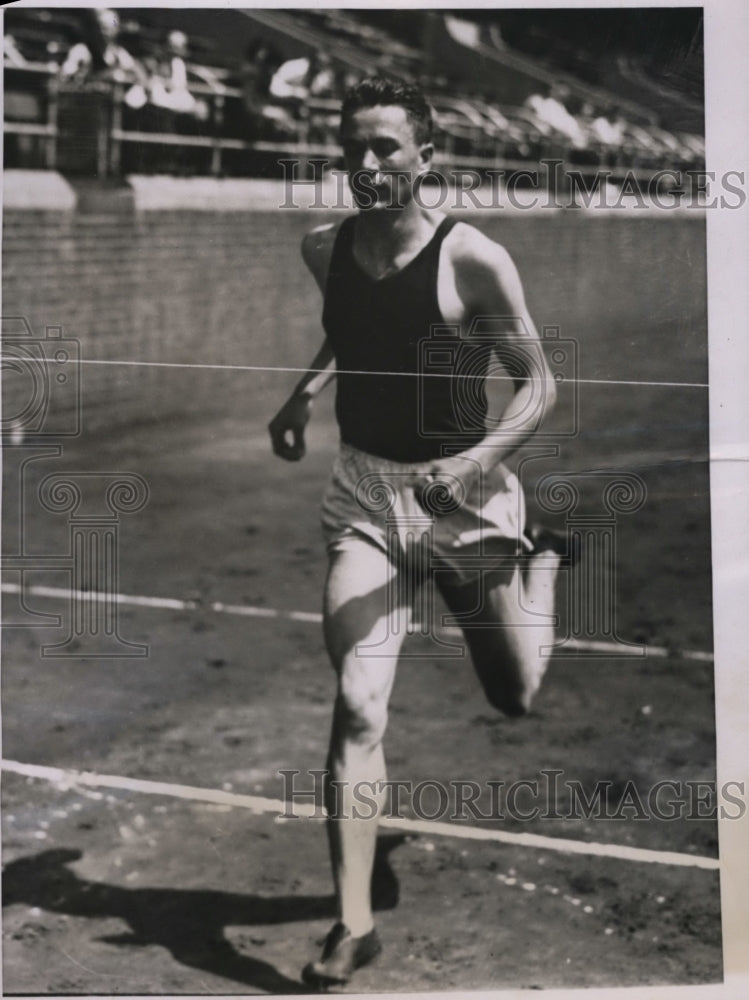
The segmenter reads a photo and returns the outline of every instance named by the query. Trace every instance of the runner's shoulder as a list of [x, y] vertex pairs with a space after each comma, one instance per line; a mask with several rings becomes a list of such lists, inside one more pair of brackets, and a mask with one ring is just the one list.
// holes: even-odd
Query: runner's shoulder
[[328, 272], [334, 244], [340, 223], [332, 223], [319, 226], [309, 231], [303, 236], [301, 244], [301, 252], [303, 260], [321, 288], [324, 287]]
[[474, 226], [468, 223], [460, 221], [455, 224], [445, 241], [445, 247], [448, 251], [454, 264], [482, 269], [489, 268], [514, 268], [511, 256], [505, 247], [487, 236]]
[[301, 244], [301, 251], [303, 258], [308, 265], [314, 260], [322, 256], [329, 256], [339, 227], [341, 223], [330, 223], [316, 227], [304, 234]]
[[504, 246], [491, 239], [474, 226], [464, 222], [457, 222], [448, 235], [445, 241], [445, 248], [448, 252], [457, 278], [500, 286], [509, 285], [514, 286], [518, 279], [517, 270], [511, 256]]

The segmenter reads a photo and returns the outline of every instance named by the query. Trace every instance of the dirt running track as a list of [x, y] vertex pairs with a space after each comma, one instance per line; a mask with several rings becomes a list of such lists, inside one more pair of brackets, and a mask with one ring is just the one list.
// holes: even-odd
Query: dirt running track
[[[279, 769], [323, 766], [333, 684], [316, 623], [215, 614], [207, 607], [214, 601], [317, 613], [325, 557], [317, 525], [317, 504], [334, 448], [329, 409], [322, 409], [305, 462], [293, 467], [270, 459], [262, 428], [233, 421], [195, 426], [144, 426], [104, 439], [65, 445], [64, 470], [132, 470], [149, 483], [149, 504], [120, 524], [120, 592], [197, 601], [192, 610], [121, 606], [121, 636], [150, 646], [147, 659], [43, 659], [39, 648], [62, 637], [60, 628], [7, 629], [4, 639], [4, 757], [13, 760], [283, 798]], [[283, 820], [239, 808], [4, 775], [4, 981], [7, 994], [223, 994], [303, 992], [298, 974], [331, 924], [333, 910], [323, 825], [312, 819]], [[431, 836], [382, 832], [374, 887], [386, 954], [352, 984], [361, 992], [719, 982], [721, 976], [718, 872]], [[672, 658], [555, 660], [531, 715], [518, 721], [502, 719], [486, 705], [467, 661], [407, 655], [396, 680], [387, 748], [391, 779], [531, 780], [550, 767], [588, 787], [605, 778], [616, 795], [631, 778], [643, 790], [659, 780], [714, 780], [714, 725], [712, 664]], [[685, 463], [649, 480], [649, 503], [622, 545], [620, 633], [629, 639], [710, 649], [710, 625], [704, 596], [706, 524], [695, 517], [693, 559], [677, 546], [678, 514], [660, 534], [650, 531], [673, 496], [691, 495], [704, 506], [704, 481]], [[717, 857], [714, 821], [650, 819], [506, 819], [497, 828]], [[35, 511], [24, 528], [34, 552], [59, 552], [67, 539], [66, 517]], [[35, 596], [32, 609], [62, 615], [65, 602]], [[27, 581], [65, 587], [65, 574], [46, 573]], [[6, 530], [18, 519], [11, 488], [6, 499]], [[425, 639], [412, 639], [405, 651], [430, 653]], [[673, 601], [650, 600], [648, 594], [673, 594]]]

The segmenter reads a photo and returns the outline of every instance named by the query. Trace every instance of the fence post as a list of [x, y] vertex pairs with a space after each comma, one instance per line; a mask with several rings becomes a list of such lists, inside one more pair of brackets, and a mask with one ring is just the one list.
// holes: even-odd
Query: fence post
[[100, 99], [96, 105], [96, 168], [97, 176], [101, 179], [108, 177], [109, 130], [111, 119], [111, 113], [112, 91], [108, 86], [105, 90], [102, 86], [99, 90]]
[[222, 157], [221, 128], [223, 124], [225, 99], [223, 93], [214, 90], [212, 94], [213, 120], [214, 142], [211, 155], [211, 174], [216, 177], [221, 173]]
[[54, 170], [57, 164], [58, 108], [58, 85], [56, 76], [51, 73], [47, 80], [48, 105], [47, 110], [47, 124], [50, 130], [45, 145], [45, 162], [47, 169]]
[[109, 173], [114, 176], [119, 176], [121, 169], [121, 140], [118, 136], [122, 129], [123, 119], [122, 107], [124, 95], [124, 89], [121, 84], [115, 83], [112, 93], [112, 105], [109, 156]]

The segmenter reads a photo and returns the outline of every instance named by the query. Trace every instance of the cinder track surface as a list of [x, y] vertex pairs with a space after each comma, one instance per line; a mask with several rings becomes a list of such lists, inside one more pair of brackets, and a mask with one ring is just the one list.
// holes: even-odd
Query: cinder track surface
[[[208, 608], [213, 601], [318, 613], [325, 561], [316, 510], [336, 443], [327, 401], [317, 416], [305, 461], [292, 467], [270, 457], [260, 414], [221, 422], [147, 425], [107, 437], [80, 439], [29, 479], [29, 489], [50, 470], [136, 471], [150, 485], [149, 505], [120, 523], [120, 592], [196, 601], [192, 611], [125, 606], [119, 609], [122, 638], [149, 646], [146, 659], [62, 659], [41, 657], [41, 645], [62, 639], [62, 628], [8, 629], [4, 637], [4, 757], [13, 760], [283, 799], [281, 769], [323, 766], [334, 683], [316, 622], [217, 615]], [[7, 994], [302, 992], [298, 971], [316, 951], [334, 916], [323, 825], [311, 819], [278, 820], [241, 808], [7, 774], [4, 778], [4, 981]], [[718, 872], [383, 830], [375, 886], [385, 956], [351, 983], [360, 992], [717, 982], [721, 977]], [[391, 778], [441, 782], [538, 780], [550, 768], [591, 790], [597, 780], [611, 781], [611, 808], [631, 779], [643, 793], [659, 780], [714, 780], [713, 667], [679, 658], [554, 659], [531, 715], [517, 721], [501, 718], [486, 705], [467, 659], [433, 657], [427, 638], [409, 639], [393, 695], [387, 750]], [[581, 439], [565, 453], [565, 464], [647, 469], [648, 502], [620, 526], [618, 630], [625, 639], [710, 650], [708, 527], [705, 464], [662, 460], [680, 444], [663, 433], [648, 451], [637, 438], [615, 452]], [[715, 823], [704, 819], [655, 820], [562, 818], [570, 807], [563, 791], [553, 805], [558, 818], [486, 820], [485, 827], [711, 857], [717, 855]], [[33, 551], [50, 553], [66, 547], [67, 521], [31, 505], [24, 529]], [[610, 417], [610, 393], [590, 389], [588, 416], [599, 432]], [[65, 601], [35, 596], [31, 608], [65, 616]], [[65, 587], [65, 573], [38, 573], [28, 583]], [[18, 522], [9, 489], [5, 530]]]

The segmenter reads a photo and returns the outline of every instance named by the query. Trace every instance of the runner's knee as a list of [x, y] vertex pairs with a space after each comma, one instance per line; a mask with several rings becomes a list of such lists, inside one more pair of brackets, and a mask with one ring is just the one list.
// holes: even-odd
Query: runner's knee
[[387, 693], [381, 686], [368, 679], [347, 677], [345, 670], [340, 679], [336, 707], [336, 716], [348, 739], [364, 745], [375, 745], [382, 740], [387, 724]]

